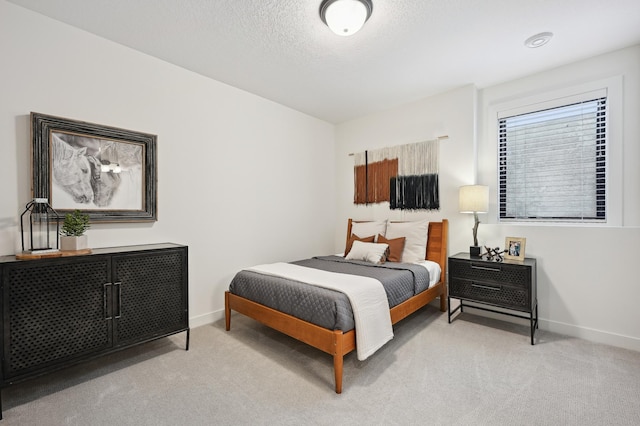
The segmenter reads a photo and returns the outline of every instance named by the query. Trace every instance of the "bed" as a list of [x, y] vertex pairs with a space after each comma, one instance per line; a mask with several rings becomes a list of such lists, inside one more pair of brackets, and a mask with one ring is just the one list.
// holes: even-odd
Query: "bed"
[[[271, 328], [281, 332], [333, 356], [333, 361], [336, 393], [342, 393], [343, 360], [345, 355], [356, 350], [357, 328], [349, 325], [318, 325], [319, 321], [302, 319], [296, 314], [287, 313], [288, 309], [273, 305], [276, 308], [257, 302], [253, 296], [244, 297], [238, 294], [233, 285], [240, 278], [237, 274], [229, 290], [225, 292], [225, 327], [229, 332], [232, 310], [254, 319]], [[439, 268], [438, 282], [431, 282], [427, 288], [395, 304], [389, 303], [391, 324], [395, 324], [438, 298], [441, 312], [446, 312], [446, 272], [448, 221], [444, 219], [439, 222], [428, 222], [424, 229], [428, 229], [426, 247], [424, 258], [428, 263], [435, 262]], [[347, 251], [353, 243], [355, 229], [373, 222], [360, 222], [349, 219], [347, 227]], [[267, 282], [272, 279], [277, 294], [276, 281], [281, 279], [277, 277], [266, 277]], [[408, 222], [388, 222], [389, 226], [400, 226]], [[240, 271], [246, 274], [256, 271]], [[326, 259], [313, 258], [318, 262]], [[338, 259], [327, 259], [337, 263]]]

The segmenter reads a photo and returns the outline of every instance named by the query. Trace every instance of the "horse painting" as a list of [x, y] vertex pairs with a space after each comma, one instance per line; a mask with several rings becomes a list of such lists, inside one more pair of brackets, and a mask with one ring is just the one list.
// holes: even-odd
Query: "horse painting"
[[91, 185], [94, 195], [93, 202], [96, 206], [101, 207], [109, 206], [120, 184], [121, 180], [120, 175], [111, 171], [107, 172], [102, 172], [102, 165], [101, 160], [93, 156], [87, 156], [92, 169], [91, 172]]
[[71, 146], [62, 140], [54, 133], [52, 136], [52, 172], [53, 181], [72, 197], [75, 202], [85, 204], [91, 203], [94, 199], [94, 193], [91, 184], [91, 166], [86, 155], [86, 148], [81, 148], [77, 149]]
[[59, 194], [58, 205], [64, 208], [77, 208], [72, 203], [93, 204], [96, 208], [130, 209], [140, 208], [142, 204], [140, 189], [142, 184], [142, 147], [138, 144], [115, 141], [62, 132], [52, 134], [53, 156], [53, 180], [58, 188], [62, 189]]

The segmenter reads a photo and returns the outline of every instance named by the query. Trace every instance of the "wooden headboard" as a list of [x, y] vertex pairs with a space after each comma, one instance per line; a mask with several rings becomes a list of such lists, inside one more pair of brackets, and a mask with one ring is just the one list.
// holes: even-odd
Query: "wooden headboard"
[[[427, 248], [425, 256], [425, 259], [438, 263], [441, 268], [441, 280], [446, 276], [447, 257], [448, 237], [448, 219], [443, 219], [439, 222], [429, 222]], [[367, 222], [365, 221], [355, 221], [350, 218], [348, 221], [347, 234], [347, 244], [352, 232], [352, 222]]]

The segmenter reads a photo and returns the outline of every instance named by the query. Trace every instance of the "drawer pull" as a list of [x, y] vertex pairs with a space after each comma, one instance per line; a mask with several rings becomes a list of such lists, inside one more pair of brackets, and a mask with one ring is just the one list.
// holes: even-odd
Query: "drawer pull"
[[488, 271], [497, 272], [501, 272], [501, 268], [499, 267], [495, 268], [493, 267], [479, 266], [472, 263], [471, 266], [472, 269], [484, 270]]
[[487, 285], [483, 285], [474, 283], [470, 283], [472, 287], [484, 289], [496, 291], [500, 291], [501, 290], [501, 286], [495, 287]]

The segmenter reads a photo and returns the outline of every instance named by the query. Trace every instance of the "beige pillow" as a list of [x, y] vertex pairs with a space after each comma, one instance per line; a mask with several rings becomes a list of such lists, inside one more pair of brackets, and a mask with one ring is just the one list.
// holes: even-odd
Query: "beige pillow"
[[388, 249], [388, 244], [368, 243], [356, 240], [353, 244], [352, 248], [345, 258], [348, 260], [359, 260], [369, 262], [369, 263], [380, 264], [384, 263], [386, 259], [386, 253]]
[[378, 221], [358, 222], [352, 221], [351, 234], [362, 235], [370, 235], [377, 236], [378, 234], [385, 235], [387, 224], [387, 220], [381, 220], [383, 221]]
[[389, 222], [387, 226], [387, 233], [384, 235], [386, 239], [394, 239], [402, 237], [406, 238], [401, 258], [401, 262], [408, 263], [413, 263], [424, 260], [426, 256], [429, 220], [421, 220], [410, 222]]
[[345, 249], [344, 256], [348, 256], [347, 255], [351, 250], [354, 241], [360, 241], [364, 242], [373, 243], [375, 238], [374, 234], [368, 237], [361, 238], [354, 234], [352, 234], [348, 241]]

